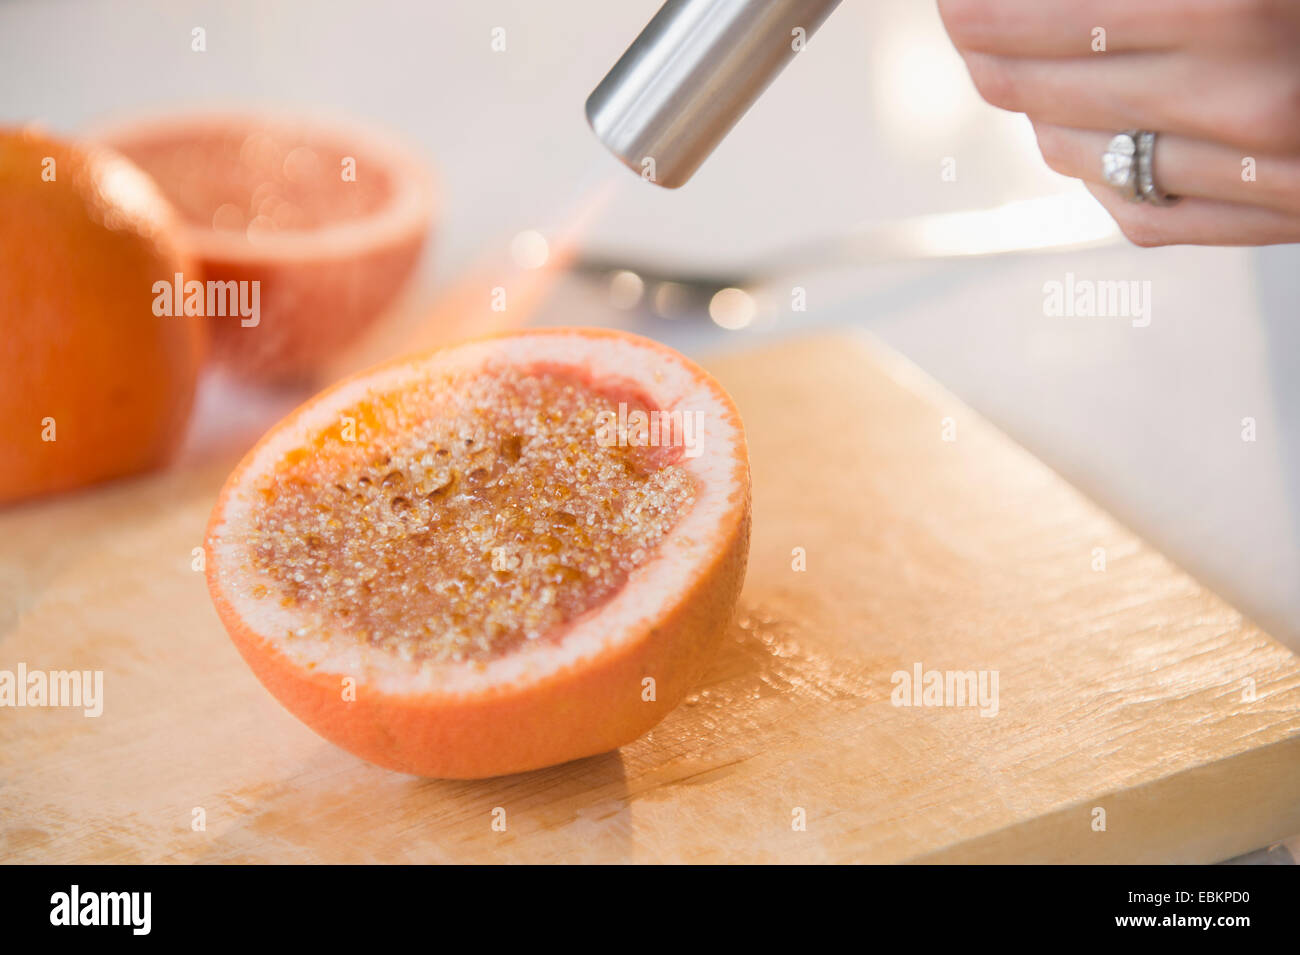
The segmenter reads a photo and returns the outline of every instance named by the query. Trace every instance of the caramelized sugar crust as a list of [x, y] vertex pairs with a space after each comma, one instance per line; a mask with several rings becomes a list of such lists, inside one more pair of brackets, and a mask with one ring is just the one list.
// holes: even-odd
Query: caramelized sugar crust
[[[598, 390], [571, 374], [511, 369], [443, 377], [342, 412], [338, 427], [314, 436], [308, 446], [287, 456], [258, 488], [247, 555], [257, 583], [252, 596], [314, 611], [330, 624], [330, 639], [356, 639], [415, 661], [482, 661], [559, 632], [564, 625], [610, 598], [657, 547], [695, 500], [695, 487], [677, 449], [617, 446], [598, 439], [598, 414], [619, 408], [650, 410], [637, 398]], [[321, 636], [307, 626], [289, 637]]]

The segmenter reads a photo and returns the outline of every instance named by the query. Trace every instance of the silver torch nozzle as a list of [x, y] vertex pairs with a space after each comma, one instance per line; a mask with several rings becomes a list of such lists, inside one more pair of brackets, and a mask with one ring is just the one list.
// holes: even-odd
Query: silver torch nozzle
[[586, 103], [586, 115], [595, 134], [625, 165], [661, 186], [674, 189], [685, 183], [768, 85], [802, 47], [841, 0], [668, 0], [591, 94]]

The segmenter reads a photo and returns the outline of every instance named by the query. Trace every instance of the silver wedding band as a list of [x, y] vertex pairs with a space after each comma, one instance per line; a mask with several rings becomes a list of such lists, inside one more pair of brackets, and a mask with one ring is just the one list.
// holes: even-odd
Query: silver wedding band
[[1163, 192], [1158, 186], [1155, 179], [1154, 156], [1157, 132], [1133, 129], [1117, 134], [1111, 140], [1102, 157], [1102, 178], [1129, 202], [1143, 202], [1163, 206], [1176, 202], [1178, 197]]

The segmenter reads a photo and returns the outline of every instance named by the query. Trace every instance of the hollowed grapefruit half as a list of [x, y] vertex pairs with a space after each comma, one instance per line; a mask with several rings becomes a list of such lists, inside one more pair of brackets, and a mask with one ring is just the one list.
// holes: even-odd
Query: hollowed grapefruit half
[[213, 331], [213, 359], [245, 378], [278, 383], [309, 379], [335, 354], [359, 338], [396, 298], [413, 271], [425, 243], [435, 207], [432, 176], [413, 150], [384, 130], [334, 117], [212, 111], [140, 118], [101, 128], [96, 135], [143, 167], [181, 214], [181, 240], [197, 257], [202, 274], [186, 277], [221, 284], [224, 306], [226, 283], [257, 283], [257, 314], [251, 317], [252, 284], [236, 285], [249, 307], [237, 314], [207, 315]]
[[381, 366], [327, 389], [271, 430], [237, 467], [221, 493], [207, 530], [207, 579], [218, 613], [246, 662], [282, 704], [325, 738], [376, 764], [413, 774], [446, 778], [478, 778], [534, 769], [618, 748], [656, 724], [697, 682], [730, 619], [744, 577], [750, 522], [749, 470], [741, 421], [728, 394], [701, 368], [665, 346], [621, 332], [558, 327], [484, 338]]

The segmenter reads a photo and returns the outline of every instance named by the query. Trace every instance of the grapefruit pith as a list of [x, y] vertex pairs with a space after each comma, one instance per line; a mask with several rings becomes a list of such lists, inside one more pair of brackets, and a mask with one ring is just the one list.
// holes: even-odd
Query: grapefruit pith
[[163, 317], [154, 313], [155, 284], [189, 268], [189, 262], [173, 240], [175, 214], [151, 181], [125, 158], [103, 147], [77, 145], [31, 130], [0, 130], [0, 322], [5, 340], [0, 355], [0, 444], [5, 450], [0, 472], [0, 503], [41, 493], [65, 490], [138, 472], [164, 463], [182, 440], [204, 354], [205, 331], [199, 318]]
[[[259, 113], [211, 112], [142, 119], [101, 129], [97, 136], [132, 159], [152, 177], [181, 214], [181, 240], [198, 256], [201, 282], [235, 282], [250, 306], [239, 315], [213, 318], [213, 359], [244, 377], [273, 383], [309, 379], [337, 352], [358, 339], [398, 296], [414, 269], [426, 240], [433, 214], [434, 190], [429, 172], [413, 152], [387, 133], [348, 121]], [[251, 316], [251, 289], [256, 281], [257, 315]]]
[[732, 401], [706, 372], [668, 348], [628, 334], [590, 329], [545, 329], [484, 338], [381, 366], [326, 390], [272, 429], [235, 470], [220, 495], [208, 528], [208, 582], [218, 613], [244, 659], [283, 705], [324, 737], [377, 764], [422, 776], [474, 778], [524, 771], [598, 753], [629, 743], [660, 720], [698, 680], [730, 618], [744, 576], [750, 520], [749, 472], [743, 428]]

